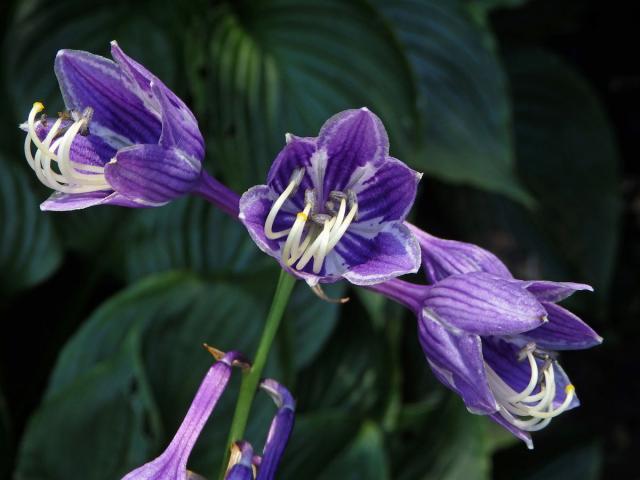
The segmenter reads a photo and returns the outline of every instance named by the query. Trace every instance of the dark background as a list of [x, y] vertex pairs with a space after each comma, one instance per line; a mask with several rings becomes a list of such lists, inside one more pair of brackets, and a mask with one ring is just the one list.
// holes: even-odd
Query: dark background
[[[250, 353], [259, 329], [242, 329], [240, 303], [253, 298], [256, 312], [265, 310], [276, 274], [269, 260], [255, 254], [240, 228], [197, 200], [180, 201], [163, 212], [95, 209], [77, 214], [40, 214], [36, 205], [46, 197], [21, 156], [23, 136], [16, 128], [36, 99], [56, 98], [52, 63], [55, 50], [70, 47], [106, 54], [106, 40], [117, 38], [124, 49], [150, 67], [193, 107], [208, 144], [207, 168], [239, 191], [261, 181], [285, 131], [314, 136], [326, 110], [370, 105], [390, 128], [393, 154], [426, 173], [412, 221], [436, 235], [479, 243], [499, 254], [519, 277], [561, 279], [592, 283], [597, 293], [580, 295], [568, 304], [605, 338], [603, 345], [590, 351], [565, 353], [562, 359], [583, 404], [534, 436], [533, 453], [486, 422], [465, 412], [462, 403], [433, 380], [417, 346], [413, 320], [399, 309], [352, 291], [353, 301], [341, 309], [320, 305], [300, 287], [270, 370], [290, 385], [299, 401], [300, 418], [281, 478], [364, 478], [639, 479], [634, 453], [640, 452], [639, 422], [640, 370], [636, 356], [640, 313], [640, 191], [638, 164], [640, 124], [640, 78], [637, 19], [631, 2], [532, 1], [528, 2], [442, 2], [483, 33], [474, 36], [451, 26], [451, 35], [469, 48], [469, 57], [443, 47], [453, 60], [430, 68], [439, 58], [424, 45], [446, 41], [447, 17], [421, 25], [397, 22], [391, 35], [379, 18], [399, 19], [404, 9], [419, 18], [433, 2], [403, 2], [392, 8], [381, 2], [346, 2], [344, 19], [324, 19], [328, 3], [299, 2], [298, 19], [278, 2], [195, 2], [187, 8], [166, 2], [129, 8], [117, 2], [88, 8], [83, 2], [7, 2], [0, 5], [3, 45], [0, 157], [3, 166], [0, 316], [4, 325], [0, 339], [0, 477], [25, 479], [114, 478], [157, 453], [171, 436], [208, 361], [197, 347], [203, 340], [228, 350], [239, 344]], [[251, 56], [271, 51], [283, 62], [280, 73], [306, 94], [283, 100], [300, 106], [298, 114], [283, 107], [277, 122], [266, 122], [251, 102], [251, 84], [224, 85], [225, 64], [215, 49], [216, 35], [232, 24], [225, 15], [256, 35]], [[139, 394], [138, 376], [132, 383], [118, 365], [120, 340], [109, 337], [115, 318], [148, 318], [139, 352], [149, 375], [159, 422]], [[212, 479], [224, 431], [220, 414], [193, 459], [197, 470]], [[425, 75], [391, 93], [383, 71], [357, 63], [364, 58], [380, 59], [390, 71], [407, 62]], [[475, 108], [481, 98], [494, 103], [497, 75], [473, 49], [488, 36], [505, 79], [505, 103]], [[469, 151], [443, 116], [449, 112], [471, 131], [472, 161], [463, 160]], [[512, 170], [490, 163], [512, 139]], [[389, 48], [409, 52], [401, 60], [366, 40], [373, 29]], [[165, 392], [154, 383], [163, 365], [173, 366]], [[254, 421], [258, 446], [271, 410]], [[338, 51], [329, 38], [353, 39], [353, 47]], [[166, 321], [155, 320], [164, 302], [176, 308]], [[297, 63], [292, 51], [298, 41], [309, 63]], [[334, 56], [310, 47], [323, 37]], [[300, 340], [311, 325], [318, 329], [309, 345]], [[407, 31], [420, 38], [411, 51], [404, 42]], [[109, 371], [105, 375], [81, 371], [94, 364]], [[126, 288], [135, 299], [108, 300]], [[218, 318], [198, 320], [209, 309], [222, 310]], [[92, 313], [106, 301], [118, 303], [112, 310]], [[459, 105], [445, 95], [448, 85], [459, 97]], [[346, 81], [342, 98], [327, 98]], [[319, 37], [296, 36], [313, 26]], [[56, 363], [62, 350], [68, 351], [68, 364]], [[334, 78], [323, 77], [330, 66], [341, 72]], [[259, 12], [274, 6], [268, 23]], [[27, 193], [16, 194], [9, 185], [20, 185]], [[239, 98], [236, 109], [223, 99]], [[528, 191], [533, 204], [517, 192]], [[293, 351], [303, 342], [304, 354]]]

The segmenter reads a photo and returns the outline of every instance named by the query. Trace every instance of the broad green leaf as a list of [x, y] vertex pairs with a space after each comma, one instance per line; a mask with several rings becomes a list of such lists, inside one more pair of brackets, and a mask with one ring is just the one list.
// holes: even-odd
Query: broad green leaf
[[531, 198], [519, 182], [514, 172], [514, 155], [511, 134], [511, 116], [507, 82], [495, 48], [493, 35], [485, 24], [475, 20], [464, 1], [414, 0], [387, 1], [375, 0], [389, 26], [395, 33], [409, 61], [417, 86], [417, 104], [420, 112], [419, 151], [411, 160], [414, 167], [447, 181], [465, 184], [506, 195], [525, 204], [531, 204]]
[[118, 239], [115, 249], [118, 265], [128, 281], [134, 281], [152, 273], [181, 269], [211, 275], [235, 274], [263, 269], [274, 264], [267, 255], [262, 254], [251, 240], [244, 227], [236, 220], [230, 218], [212, 205], [197, 198], [187, 198], [174, 201], [162, 208], [138, 210], [130, 213], [127, 218], [127, 222], [117, 233]]
[[362, 427], [359, 433], [350, 445], [345, 448], [329, 465], [318, 478], [326, 480], [332, 479], [357, 480], [385, 480], [391, 478], [384, 443], [382, 432], [373, 422], [366, 422]]
[[59, 479], [79, 478], [95, 480], [120, 478], [127, 466], [143, 463], [150, 453], [150, 440], [145, 430], [145, 424], [154, 413], [143, 393], [144, 381], [131, 366], [134, 346], [129, 342], [121, 351], [88, 369], [71, 383], [53, 392], [30, 420], [20, 448], [15, 478], [22, 480]]
[[601, 305], [606, 303], [619, 237], [621, 206], [620, 180], [616, 147], [609, 122], [592, 89], [578, 74], [558, 58], [544, 51], [532, 50], [513, 51], [506, 58], [514, 95], [515, 121], [519, 171], [528, 189], [535, 195], [538, 208], [530, 213], [514, 203], [480, 192], [443, 192], [443, 196], [466, 238], [474, 240], [490, 248], [507, 262], [518, 277], [577, 281], [592, 284], [596, 290], [595, 295], [576, 295], [577, 299], [591, 297]]
[[[427, 414], [419, 420], [412, 411], [413, 424], [402, 432], [398, 432], [398, 436], [390, 441], [395, 442], [393, 478], [401, 480], [417, 479], [426, 480], [455, 480], [459, 479], [480, 480], [489, 478], [491, 463], [491, 452], [486, 433], [488, 419], [481, 416], [470, 414], [458, 398], [450, 395], [447, 401], [441, 403], [434, 411], [431, 406], [423, 411]], [[401, 420], [401, 424], [407, 423]]]
[[[108, 480], [116, 477], [105, 472], [125, 472], [142, 459], [154, 456], [167, 444], [182, 418], [200, 382], [212, 360], [201, 346], [204, 341], [223, 350], [237, 349], [251, 355], [255, 350], [267, 308], [266, 297], [272, 294], [270, 284], [259, 282], [263, 291], [256, 291], [254, 282], [231, 283], [220, 278], [210, 283], [192, 274], [175, 272], [151, 277], [136, 284], [108, 301], [96, 311], [66, 345], [54, 369], [44, 401], [27, 430], [20, 457], [19, 472], [44, 472], [55, 456], [65, 452], [44, 441], [44, 430], [51, 437], [63, 436], [78, 445], [86, 462], [100, 458], [93, 448], [109, 443], [110, 428], [92, 430], [91, 439], [81, 440], [86, 433], [83, 417], [70, 416], [63, 423], [56, 415], [85, 402], [84, 379], [99, 376], [101, 388], [108, 388], [111, 382], [116, 393], [122, 382], [135, 382], [137, 394], [144, 400], [139, 412], [145, 420], [143, 426], [130, 422], [130, 436], [146, 438], [144, 446], [131, 446], [118, 440], [121, 450], [107, 471], [92, 478]], [[194, 470], [206, 475], [215, 472], [222, 453], [235, 400], [240, 376], [237, 372], [230, 388], [217, 408], [198, 445], [191, 464]], [[275, 410], [274, 403], [264, 396], [253, 409], [247, 436], [258, 449], [266, 436], [268, 423]], [[293, 341], [302, 353], [318, 351], [328, 333], [321, 331], [311, 335], [298, 325], [293, 331]], [[104, 422], [108, 423], [109, 414], [123, 415], [131, 399], [115, 393], [98, 406], [105, 412]], [[277, 344], [267, 370], [267, 375], [282, 378]], [[66, 472], [67, 477], [56, 474], [46, 478], [67, 478], [85, 471], [71, 471], [69, 463], [62, 462], [54, 472]], [[87, 416], [91, 416], [96, 401], [93, 397], [87, 401]], [[322, 322], [321, 318], [308, 318], [308, 321]], [[118, 370], [105, 366], [118, 363]], [[121, 371], [127, 372], [126, 380], [122, 379]], [[70, 448], [65, 442], [60, 448]]]
[[338, 410], [330, 410], [298, 415], [293, 433], [282, 460], [278, 473], [278, 477], [286, 480], [297, 480], [301, 478], [307, 478], [320, 472], [347, 447], [357, 433], [359, 426], [359, 421], [352, 416]]
[[412, 80], [403, 56], [391, 35], [369, 7], [361, 3], [332, 0], [318, 3], [307, 0], [272, 0], [248, 2], [228, 2], [219, 6], [211, 18], [204, 17], [199, 29], [194, 31], [191, 42], [194, 47], [205, 41], [209, 42], [208, 56], [196, 51], [189, 60], [191, 79], [199, 118], [211, 119], [205, 126], [209, 147], [225, 179], [239, 190], [264, 181], [268, 167], [284, 144], [284, 133], [289, 132], [303, 136], [315, 136], [324, 121], [341, 110], [368, 106], [382, 118], [390, 134], [392, 154], [402, 157], [415, 137], [415, 113]]
[[[148, 435], [148, 447], [141, 452], [116, 437], [113, 441], [122, 451], [109, 469], [90, 478], [112, 479], [163, 449], [175, 431], [212, 359], [201, 347], [203, 341], [225, 350], [236, 349], [247, 352], [254, 352], [265, 311], [249, 295], [238, 287], [221, 282], [209, 284], [187, 274], [168, 274], [148, 279], [118, 295], [98, 309], [66, 346], [56, 366], [43, 404], [26, 433], [20, 458], [19, 472], [46, 471], [49, 459], [69, 451], [69, 445], [41, 440], [45, 430], [48, 438], [67, 437], [73, 440], [79, 455], [89, 462], [109, 453], [99, 446], [108, 445], [113, 432], [108, 428], [92, 428], [90, 438], [81, 441], [87, 431], [86, 418], [67, 415], [65, 422], [57, 421], [55, 414], [87, 402], [87, 409], [96, 408], [96, 399], [84, 399], [76, 390], [82, 390], [83, 378], [99, 375], [105, 389], [118, 390], [122, 377], [117, 371], [104, 370], [106, 365], [116, 361], [125, 362], [124, 371], [136, 376], [137, 390], [145, 400], [142, 413], [146, 420], [144, 427], [128, 421], [128, 436]], [[204, 473], [214, 471], [222, 453], [234, 402], [234, 389], [240, 376], [237, 372], [234, 387], [224, 396], [203, 436], [200, 453], [193, 456], [193, 468]], [[104, 422], [117, 424], [130, 399], [114, 395], [97, 404], [105, 412]], [[252, 426], [264, 435], [269, 417], [268, 403], [263, 403], [263, 408], [252, 416]], [[69, 470], [71, 460], [58, 467], [60, 473], [46, 478], [69, 478], [86, 474], [86, 470]], [[277, 376], [277, 365], [272, 365], [271, 372]]]
[[296, 390], [299, 397], [299, 404], [302, 409], [314, 407], [326, 409], [339, 408], [348, 411], [361, 418], [369, 413], [382, 409], [389, 394], [391, 379], [388, 348], [383, 332], [374, 331], [371, 322], [351, 305], [347, 304], [342, 318], [328, 342], [313, 362], [301, 371]]
[[30, 0], [19, 3], [5, 41], [4, 54], [8, 67], [5, 74], [11, 75], [7, 82], [11, 89], [11, 98], [18, 117], [26, 116], [33, 102], [37, 100], [43, 101], [51, 113], [62, 109], [62, 101], [53, 71], [53, 63], [57, 50], [65, 48], [85, 50], [94, 53], [108, 56], [109, 42], [115, 38], [126, 52], [143, 63], [171, 87], [177, 77], [176, 54], [172, 47], [171, 32], [172, 22], [180, 22], [182, 9], [168, 3], [163, 8], [173, 6], [174, 16], [158, 15], [163, 9], [162, 4], [146, 2], [131, 3], [119, 0], [113, 1], [100, 0], [92, 4], [91, 8], [86, 8], [86, 3], [81, 0], [61, 0], [53, 3], [40, 0]]
[[49, 215], [40, 211], [38, 199], [31, 188], [27, 175], [31, 171], [26, 163], [22, 168], [12, 166], [5, 158], [0, 156], [0, 167], [4, 173], [0, 177], [0, 224], [2, 228], [0, 238], [0, 266], [2, 273], [0, 280], [0, 297], [37, 284], [52, 274], [59, 266], [61, 259], [61, 249]]

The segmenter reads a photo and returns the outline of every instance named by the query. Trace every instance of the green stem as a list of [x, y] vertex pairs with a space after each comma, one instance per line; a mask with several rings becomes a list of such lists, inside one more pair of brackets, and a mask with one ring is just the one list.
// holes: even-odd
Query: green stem
[[269, 313], [268, 314], [252, 367], [244, 373], [237, 403], [227, 443], [227, 450], [222, 464], [219, 479], [223, 480], [225, 474], [231, 448], [234, 442], [242, 439], [245, 430], [253, 400], [274, 339], [278, 329], [296, 279], [282, 270], [278, 282]]

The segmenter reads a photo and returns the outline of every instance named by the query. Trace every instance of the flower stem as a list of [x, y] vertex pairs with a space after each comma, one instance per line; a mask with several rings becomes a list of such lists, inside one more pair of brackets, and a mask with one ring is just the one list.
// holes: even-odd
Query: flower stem
[[290, 297], [296, 279], [282, 270], [280, 274], [277, 286], [256, 353], [252, 367], [244, 373], [237, 403], [227, 443], [226, 453], [221, 467], [220, 480], [224, 478], [231, 448], [234, 442], [242, 439], [248, 419], [252, 403], [272, 344], [279, 327], [286, 306]]

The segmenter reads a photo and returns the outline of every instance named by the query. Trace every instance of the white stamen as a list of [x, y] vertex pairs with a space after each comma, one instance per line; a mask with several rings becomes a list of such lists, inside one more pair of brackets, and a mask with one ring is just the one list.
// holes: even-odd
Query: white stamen
[[[27, 133], [24, 146], [25, 158], [41, 182], [49, 188], [66, 193], [83, 193], [111, 189], [104, 175], [104, 167], [93, 165], [85, 165], [74, 162], [70, 157], [72, 144], [78, 133], [87, 128], [92, 111], [88, 108], [83, 115], [71, 114], [74, 121], [62, 136], [60, 130], [62, 123], [62, 118], [58, 118], [49, 131], [44, 140], [40, 140], [36, 131], [35, 115], [45, 109], [41, 102], [35, 102], [27, 120]], [[33, 157], [31, 146], [32, 142], [37, 150]], [[57, 165], [58, 171], [54, 171], [52, 161]]]
[[296, 170], [291, 177], [290, 183], [274, 203], [269, 213], [265, 222], [265, 236], [270, 239], [274, 240], [288, 235], [292, 229], [287, 229], [282, 231], [276, 232], [273, 231], [273, 224], [278, 213], [290, 195], [292, 195], [299, 185], [302, 179], [302, 174], [303, 170]]
[[[527, 386], [519, 393], [514, 391], [489, 365], [485, 363], [488, 381], [491, 389], [500, 406], [500, 413], [508, 421], [515, 426], [527, 431], [537, 431], [547, 426], [552, 419], [567, 410], [575, 396], [575, 388], [570, 384], [565, 387], [565, 399], [557, 408], [553, 408], [553, 401], [556, 395], [555, 375], [553, 362], [549, 361], [542, 368], [542, 376], [533, 353], [536, 349], [528, 346], [523, 351], [529, 362], [531, 373], [530, 379]], [[539, 386], [540, 391], [533, 395], [533, 391]]]
[[[273, 204], [265, 221], [264, 231], [266, 237], [273, 240], [287, 236], [281, 255], [282, 262], [289, 266], [295, 265], [295, 269], [302, 271], [313, 258], [313, 272], [317, 274], [321, 271], [327, 255], [334, 249], [346, 232], [356, 217], [358, 209], [357, 198], [354, 192], [350, 191], [346, 193], [335, 191], [330, 194], [331, 202], [340, 202], [339, 208], [337, 212], [331, 209], [326, 213], [314, 211], [319, 200], [316, 192], [312, 190], [305, 191], [305, 206], [302, 212], [298, 212], [291, 228], [277, 232], [273, 232], [273, 225], [277, 215], [289, 198], [301, 183], [304, 173], [303, 168], [295, 171], [288, 186], [276, 200]], [[310, 214], [314, 221], [308, 223]], [[347, 205], [351, 208], [347, 214]]]

